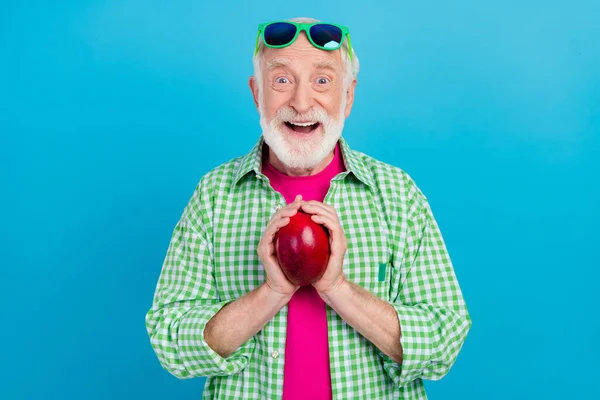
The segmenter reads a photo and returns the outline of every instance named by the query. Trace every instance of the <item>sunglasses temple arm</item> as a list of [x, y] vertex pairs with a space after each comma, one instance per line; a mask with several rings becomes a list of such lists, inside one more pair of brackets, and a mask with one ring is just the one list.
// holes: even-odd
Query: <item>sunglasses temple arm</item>
[[259, 28], [256, 40], [256, 44], [254, 54], [255, 56], [258, 52], [259, 48], [259, 42], [261, 30]]
[[350, 35], [351, 34], [347, 33], [348, 47], [348, 51], [351, 62], [352, 60], [352, 48], [350, 39]]

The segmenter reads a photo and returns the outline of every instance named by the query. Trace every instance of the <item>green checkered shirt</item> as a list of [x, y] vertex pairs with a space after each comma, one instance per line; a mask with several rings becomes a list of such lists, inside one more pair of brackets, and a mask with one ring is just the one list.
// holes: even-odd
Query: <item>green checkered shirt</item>
[[[333, 178], [324, 202], [335, 207], [345, 232], [348, 247], [342, 268], [347, 279], [388, 302], [396, 309], [402, 332], [401, 341], [404, 357], [401, 365], [391, 359], [349, 325], [332, 309], [327, 306], [331, 379], [333, 399], [427, 399], [422, 379], [438, 380], [450, 370], [472, 324], [444, 242], [427, 200], [411, 178], [402, 170], [350, 149], [346, 141], [339, 139], [347, 170]], [[279, 205], [286, 205], [283, 196], [274, 190], [261, 172], [262, 136], [251, 152], [217, 167], [202, 177], [174, 230], [158, 282], [152, 306], [146, 316], [146, 325], [152, 346], [163, 368], [180, 379], [207, 376], [203, 396], [207, 399], [278, 399], [282, 398], [287, 309], [285, 305], [265, 327], [227, 358], [222, 358], [206, 344], [203, 334], [206, 323], [224, 306], [256, 288], [265, 281], [264, 269], [257, 255], [257, 247], [268, 222]]]

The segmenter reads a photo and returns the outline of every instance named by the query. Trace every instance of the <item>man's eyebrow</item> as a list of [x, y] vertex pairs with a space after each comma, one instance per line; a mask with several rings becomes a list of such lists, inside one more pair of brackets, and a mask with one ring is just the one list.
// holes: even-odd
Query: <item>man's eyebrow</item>
[[270, 70], [274, 68], [281, 67], [287, 67], [291, 65], [291, 63], [289, 59], [281, 57], [279, 57], [267, 62], [267, 69]]
[[322, 60], [324, 61], [318, 61], [313, 64], [314, 68], [319, 69], [331, 69], [336, 70], [336, 64], [332, 61], [326, 61]]

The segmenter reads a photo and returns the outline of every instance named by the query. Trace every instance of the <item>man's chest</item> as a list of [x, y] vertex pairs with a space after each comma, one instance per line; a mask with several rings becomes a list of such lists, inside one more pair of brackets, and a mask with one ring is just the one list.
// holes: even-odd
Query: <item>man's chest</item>
[[[265, 279], [264, 270], [257, 253], [257, 248], [269, 221], [273, 214], [286, 203], [280, 194], [272, 190], [257, 192], [238, 193], [215, 203], [215, 216], [213, 225], [214, 273], [216, 287], [222, 301], [236, 299], [251, 291], [263, 283]], [[379, 198], [370, 190], [358, 190], [347, 185], [337, 185], [333, 182], [324, 202], [335, 208], [346, 236], [348, 248], [344, 260], [343, 270], [347, 279], [384, 299], [388, 299], [392, 257], [392, 251], [390, 239], [390, 222], [383, 211], [384, 206]]]

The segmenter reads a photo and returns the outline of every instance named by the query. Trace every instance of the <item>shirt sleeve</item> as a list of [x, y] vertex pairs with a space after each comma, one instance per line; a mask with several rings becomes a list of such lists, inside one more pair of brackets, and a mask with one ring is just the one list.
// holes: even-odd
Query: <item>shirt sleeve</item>
[[214, 376], [235, 374], [245, 367], [253, 353], [255, 344], [253, 337], [225, 359], [208, 346], [204, 338], [204, 332], [207, 322], [228, 302], [220, 301], [213, 274], [213, 261], [211, 245], [205, 229], [197, 207], [188, 206], [174, 230], [156, 289], [151, 309], [146, 314], [146, 326], [151, 344], [163, 368], [181, 380], [201, 376]]
[[455, 361], [468, 333], [472, 323], [441, 233], [428, 203], [425, 199], [416, 207], [409, 221], [401, 271], [405, 271], [401, 276], [402, 281], [391, 303], [397, 314], [401, 330], [401, 344], [403, 351], [403, 359], [401, 365], [381, 352], [384, 363], [384, 368], [392, 380], [399, 386], [404, 386], [417, 379], [438, 380], [447, 374]]

